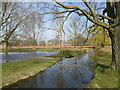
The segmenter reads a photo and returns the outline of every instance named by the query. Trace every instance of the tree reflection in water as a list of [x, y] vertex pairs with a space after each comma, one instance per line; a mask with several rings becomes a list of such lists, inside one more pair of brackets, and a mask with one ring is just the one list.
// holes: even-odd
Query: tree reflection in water
[[9, 62], [9, 56], [8, 52], [5, 52], [6, 58], [6, 62], [5, 63]]
[[46, 71], [35, 76], [30, 78], [17, 83], [11, 86], [12, 87], [18, 86], [23, 87], [40, 88], [68, 88], [83, 87], [89, 83], [92, 79], [94, 75], [95, 65], [94, 61], [89, 58], [89, 56], [93, 56], [92, 51], [87, 54], [78, 56], [71, 58], [66, 58], [59, 62], [54, 65], [46, 70]]
[[63, 67], [62, 66], [62, 62], [61, 60], [59, 67], [57, 75], [56, 83], [57, 87], [59, 87], [63, 88], [65, 84], [64, 81], [63, 75], [62, 73]]

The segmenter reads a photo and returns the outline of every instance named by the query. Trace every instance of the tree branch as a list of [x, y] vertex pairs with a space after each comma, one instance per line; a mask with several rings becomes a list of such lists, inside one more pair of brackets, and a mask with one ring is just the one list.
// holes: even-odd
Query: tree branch
[[[56, 0], [55, 1], [56, 3], [60, 5], [64, 8], [69, 9], [79, 10], [84, 14], [82, 15], [86, 16], [86, 18], [90, 20], [92, 22], [98, 25], [107, 29], [109, 29], [110, 25], [109, 27], [109, 24], [102, 22], [101, 21], [92, 19], [90, 14], [86, 12], [87, 11], [83, 9], [78, 6], [72, 5], [74, 6], [69, 6], [65, 5], [60, 2], [59, 2]], [[81, 14], [80, 13], [80, 15], [81, 15]], [[103, 16], [102, 15], [102, 17], [103, 17]]]
[[94, 19], [97, 20], [96, 14], [94, 10], [88, 2], [85, 1], [87, 0], [83, 0], [84, 4], [88, 7], [92, 14]]
[[[70, 12], [74, 12], [80, 15], [85, 15], [82, 13], [78, 12], [77, 8], [76, 10], [68, 10], [60, 12], [49, 12], [41, 14], [38, 15], [52, 14], [60, 14]], [[104, 15], [96, 14], [96, 16], [101, 17], [102, 17], [111, 21], [113, 21], [113, 19]], [[91, 16], [93, 16], [93, 14], [86, 11], [87, 10], [82, 9], [82, 10]]]

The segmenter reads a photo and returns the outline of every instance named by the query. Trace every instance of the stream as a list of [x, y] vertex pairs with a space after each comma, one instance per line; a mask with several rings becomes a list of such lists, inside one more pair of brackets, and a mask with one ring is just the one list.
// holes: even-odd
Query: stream
[[43, 72], [40, 73], [34, 76], [24, 80], [18, 81], [18, 82], [13, 84], [7, 87], [12, 88], [80, 88], [84, 87], [89, 84], [94, 77], [94, 73], [96, 65], [94, 61], [91, 59], [94, 58], [94, 50], [90, 50], [87, 54], [81, 55], [76, 56], [72, 58], [65, 58], [61, 61], [60, 61]]

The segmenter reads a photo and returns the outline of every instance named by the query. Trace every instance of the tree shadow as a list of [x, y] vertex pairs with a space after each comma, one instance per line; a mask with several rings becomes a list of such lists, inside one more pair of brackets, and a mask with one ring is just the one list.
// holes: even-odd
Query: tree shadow
[[98, 63], [96, 67], [100, 67], [98, 69], [99, 72], [104, 73], [105, 73], [108, 68], [109, 70], [109, 66], [102, 64]]
[[99, 67], [104, 69], [108, 69], [109, 67], [109, 66], [98, 63], [96, 67]]

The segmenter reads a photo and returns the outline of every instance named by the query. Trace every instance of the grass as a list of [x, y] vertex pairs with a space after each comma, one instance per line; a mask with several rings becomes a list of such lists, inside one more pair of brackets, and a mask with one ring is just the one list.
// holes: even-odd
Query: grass
[[[61, 52], [57, 54], [52, 56], [53, 58], [53, 56], [57, 58], [51, 59], [40, 59], [36, 58], [28, 60], [21, 61], [15, 62], [3, 63], [2, 66], [2, 87], [16, 82], [17, 81], [22, 80], [20, 79], [25, 79], [31, 76], [33, 76], [40, 72], [41, 71], [43, 71], [49, 67], [56, 63], [64, 57], [66, 58], [76, 56], [77, 54], [81, 54], [82, 50], [81, 52], [81, 48], [60, 48], [62, 49], [58, 48], [50, 48], [46, 49], [39, 49], [37, 50], [48, 51], [61, 51]], [[31, 51], [34, 49], [11, 49], [8, 51], [16, 51], [20, 52], [27, 51]]]
[[41, 71], [43, 71], [54, 64], [60, 60], [61, 60], [60, 58], [48, 59], [43, 59], [33, 58], [35, 59], [21, 61], [15, 62], [3, 63], [2, 66], [2, 86], [5, 86], [20, 80], [23, 79], [27, 78], [31, 76], [33, 76], [40, 72]]
[[[32, 49], [32, 48], [9, 48], [8, 50], [5, 50], [5, 49], [0, 49], [0, 52], [32, 52], [32, 51], [48, 51], [49, 52], [49, 51], [65, 51], [65, 50], [71, 50], [71, 51], [80, 51], [81, 49], [83, 49], [83, 48], [80, 47], [62, 47], [62, 48], [37, 48], [37, 49]], [[84, 48], [84, 49], [88, 49], [88, 48]], [[90, 48], [89, 48], [90, 49]]]
[[113, 70], [107, 67], [110, 65], [111, 59], [111, 55], [112, 57], [111, 53], [105, 53], [101, 52], [100, 55], [100, 57], [97, 61], [98, 65], [97, 63], [97, 67], [95, 73], [95, 77], [92, 81], [88, 87], [89, 88], [118, 88], [118, 71], [117, 70]]
[[2, 85], [2, 63], [0, 63], [0, 88]]
[[62, 51], [55, 55], [47, 56], [48, 57], [52, 57], [65, 58], [70, 58], [82, 53], [82, 51], [78, 51], [66, 50], [67, 51]]
[[[67, 58], [75, 56], [78, 54], [81, 54], [82, 52], [80, 47], [72, 48], [68, 47], [70, 48], [46, 48], [30, 49], [26, 48], [22, 49], [10, 49], [7, 51], [3, 50], [2, 52], [22, 52], [39, 51], [61, 51], [61, 52], [55, 55], [49, 56], [50, 57], [57, 57], [53, 59], [40, 59], [36, 58], [29, 60], [15, 62], [3, 63], [2, 66], [2, 82], [2, 86], [8, 85], [22, 79], [29, 78], [27, 77], [33, 76], [40, 72], [41, 71], [43, 71], [57, 62], [63, 58]], [[112, 55], [109, 53], [101, 52], [100, 55], [99, 59], [97, 59], [97, 67], [95, 73], [95, 77], [92, 81], [88, 86], [88, 88], [117, 88], [118, 86], [118, 72], [119, 71], [106, 68], [110, 65]]]
[[11, 48], [7, 50], [3, 49], [0, 50], [0, 51], [5, 52], [26, 52], [39, 51], [59, 51], [61, 49], [57, 48], [39, 48], [35, 49], [29, 48]]

